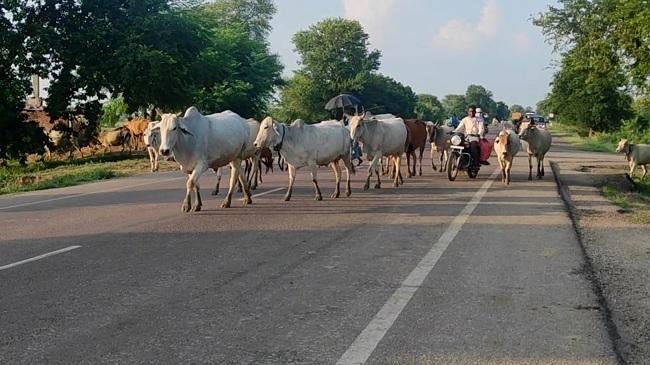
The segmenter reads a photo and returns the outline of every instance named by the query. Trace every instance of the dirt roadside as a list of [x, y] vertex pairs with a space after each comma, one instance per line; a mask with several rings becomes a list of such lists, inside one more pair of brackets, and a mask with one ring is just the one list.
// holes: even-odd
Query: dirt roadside
[[623, 174], [626, 169], [626, 163], [623, 156], [614, 154], [585, 152], [579, 151], [560, 141], [555, 143], [548, 157], [554, 170], [562, 194], [567, 202], [583, 245], [588, 265], [592, 267], [596, 290], [602, 295], [604, 302], [601, 309], [612, 325], [610, 332], [616, 344], [617, 351], [626, 364], [650, 364], [650, 224], [636, 223], [632, 218], [634, 211], [621, 208], [609, 202], [602, 194], [602, 185], [609, 184], [623, 190], [626, 188]]

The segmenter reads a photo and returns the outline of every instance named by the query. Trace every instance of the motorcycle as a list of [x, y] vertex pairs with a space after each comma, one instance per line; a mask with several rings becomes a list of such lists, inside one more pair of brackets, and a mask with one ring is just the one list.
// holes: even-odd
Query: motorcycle
[[467, 171], [468, 176], [473, 179], [476, 178], [480, 169], [480, 165], [473, 162], [469, 149], [470, 143], [463, 134], [457, 133], [452, 133], [451, 142], [447, 164], [447, 174], [449, 181], [455, 181], [459, 171]]

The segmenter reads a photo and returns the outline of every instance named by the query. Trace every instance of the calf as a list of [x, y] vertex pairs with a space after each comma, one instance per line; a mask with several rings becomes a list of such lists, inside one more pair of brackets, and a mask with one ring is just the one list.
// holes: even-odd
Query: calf
[[513, 129], [503, 129], [498, 135], [494, 142], [494, 149], [498, 159], [501, 171], [502, 182], [506, 185], [509, 185], [510, 181], [510, 173], [512, 166], [513, 160], [520, 148], [520, 141], [519, 137]]

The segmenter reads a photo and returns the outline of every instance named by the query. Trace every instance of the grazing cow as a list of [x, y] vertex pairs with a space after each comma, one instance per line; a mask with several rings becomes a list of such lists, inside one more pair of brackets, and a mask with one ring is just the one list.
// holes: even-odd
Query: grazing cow
[[394, 179], [394, 186], [396, 187], [403, 183], [400, 166], [402, 155], [406, 150], [407, 146], [407, 131], [406, 126], [401, 118], [396, 118], [376, 120], [366, 120], [364, 115], [352, 117], [349, 124], [351, 138], [362, 143], [363, 152], [367, 155], [371, 162], [369, 166], [368, 173], [364, 186], [364, 190], [369, 189], [370, 180], [374, 171], [377, 177], [377, 182], [374, 188], [381, 188], [380, 175], [378, 169], [379, 160], [383, 156], [393, 157], [392, 161], [396, 171]]
[[433, 170], [437, 170], [434, 160], [435, 152], [439, 152], [440, 172], [444, 172], [446, 169], [446, 161], [451, 143], [449, 133], [453, 131], [452, 127], [438, 125], [431, 122], [427, 122], [427, 130], [431, 147], [431, 162]]
[[621, 139], [617, 147], [616, 151], [620, 153], [624, 153], [629, 164], [630, 170], [629, 174], [633, 178], [637, 165], [642, 168], [643, 173], [641, 180], [645, 179], [650, 162], [650, 145], [644, 144], [632, 144], [626, 139]]
[[149, 122], [148, 128], [144, 131], [143, 137], [144, 143], [147, 149], [150, 159], [151, 168], [151, 172], [155, 172], [159, 170], [159, 166], [158, 161], [159, 156], [158, 152], [160, 147], [160, 133], [159, 129], [153, 130], [157, 126], [159, 122]]
[[502, 182], [508, 186], [511, 180], [510, 176], [513, 160], [521, 147], [519, 137], [513, 129], [503, 129], [499, 133], [494, 142], [494, 149], [498, 159], [501, 171]]
[[[229, 190], [221, 205], [224, 209], [230, 207], [233, 192], [238, 179], [243, 186], [244, 204], [251, 204], [252, 201], [248, 185], [241, 171], [241, 164], [243, 156], [249, 142], [249, 127], [245, 119], [230, 111], [204, 116], [194, 107], [189, 107], [183, 117], [172, 114], [163, 114], [161, 122], [153, 129], [160, 129], [161, 142], [159, 151], [161, 155], [166, 156], [173, 154], [175, 160], [180, 164], [183, 171], [189, 175], [186, 186], [186, 195], [182, 205], [182, 212], [200, 211], [202, 204], [198, 181], [203, 172], [210, 168], [214, 170], [229, 164], [231, 168], [231, 174]], [[196, 204], [192, 207], [191, 196], [193, 190], [196, 196]]]
[[529, 175], [528, 180], [532, 180], [532, 156], [535, 156], [537, 160], [537, 178], [540, 179], [544, 176], [544, 168], [543, 163], [545, 155], [550, 149], [552, 138], [548, 130], [536, 127], [535, 123], [531, 122], [526, 124], [521, 124], [519, 135], [520, 139], [525, 142], [524, 146], [528, 154], [529, 166]]
[[[406, 152], [408, 176], [411, 177], [416, 175], [416, 153], [419, 149], [419, 176], [422, 176], [422, 160], [427, 141], [427, 129], [424, 121], [417, 119], [408, 119], [404, 121], [407, 128], [408, 142], [408, 146]], [[413, 157], [413, 167], [412, 172], [410, 166], [410, 158]]]
[[356, 172], [351, 162], [351, 143], [347, 129], [338, 121], [328, 121], [310, 125], [306, 124], [301, 120], [297, 120], [289, 126], [274, 121], [270, 116], [262, 121], [259, 133], [255, 141], [255, 146], [259, 148], [272, 147], [285, 159], [288, 165], [289, 179], [289, 185], [284, 201], [290, 200], [295, 180], [296, 169], [307, 166], [310, 171], [316, 195], [315, 200], [322, 200], [322, 196], [317, 179], [318, 166], [329, 166], [334, 170], [336, 181], [336, 188], [331, 197], [338, 198], [340, 194], [341, 169], [337, 161], [342, 160], [347, 173], [346, 190], [346, 196], [351, 196], [350, 173]]
[[95, 146], [95, 148], [103, 147], [103, 153], [110, 151], [110, 147], [115, 146], [121, 146], [122, 148], [121, 152], [123, 152], [128, 145], [130, 153], [131, 149], [129, 141], [130, 139], [130, 135], [127, 129], [123, 127], [101, 131], [97, 139], [98, 145]]

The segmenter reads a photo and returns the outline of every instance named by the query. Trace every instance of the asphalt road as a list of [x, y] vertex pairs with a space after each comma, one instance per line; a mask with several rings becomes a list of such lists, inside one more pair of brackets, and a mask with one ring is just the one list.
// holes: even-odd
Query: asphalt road
[[282, 201], [287, 178], [280, 170], [265, 176], [252, 205], [244, 207], [238, 195], [231, 209], [218, 209], [221, 199], [207, 195], [215, 176], [209, 173], [203, 176], [204, 211], [182, 216], [180, 206], [184, 193], [184, 178], [178, 173], [160, 173], [0, 198], [0, 363], [203, 363], [226, 364], [341, 364], [365, 362], [369, 364], [613, 364], [617, 362], [596, 299], [582, 269], [583, 262], [578, 242], [548, 167], [545, 180], [528, 182], [524, 158], [517, 158], [512, 184], [505, 188], [493, 173], [496, 163], [494, 157], [492, 166], [482, 169], [476, 181], [461, 175], [453, 184], [425, 165], [424, 176], [407, 179], [405, 185], [394, 190], [386, 179], [381, 190], [362, 191], [365, 167], [354, 178], [351, 198], [329, 199], [334, 177], [324, 167], [319, 174], [325, 200], [315, 202], [307, 171], [300, 171], [291, 203]]

